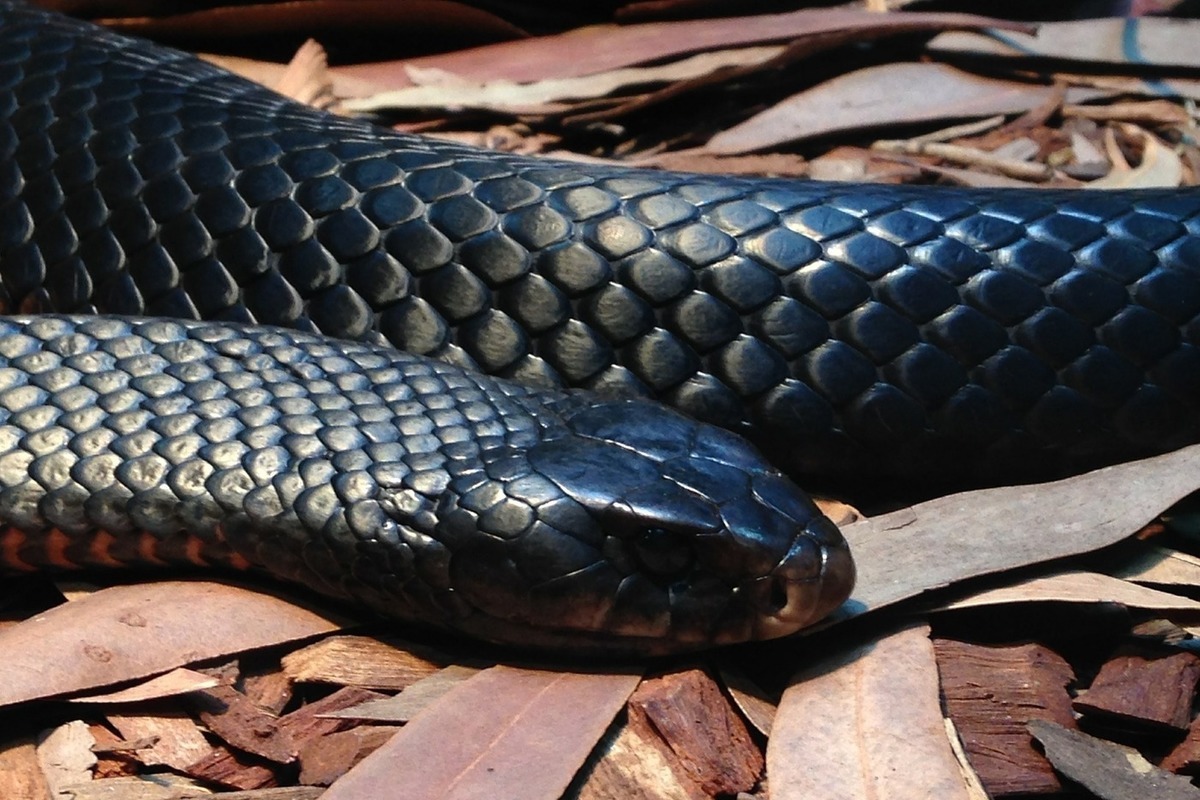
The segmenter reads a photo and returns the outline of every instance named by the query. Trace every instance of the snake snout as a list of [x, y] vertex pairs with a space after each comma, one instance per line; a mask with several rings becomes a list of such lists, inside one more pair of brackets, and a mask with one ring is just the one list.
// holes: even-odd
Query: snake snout
[[856, 574], [853, 560], [848, 547], [835, 527], [823, 517], [814, 520], [796, 537], [788, 551], [766, 579], [766, 590], [756, 631], [756, 638], [774, 638], [790, 634], [825, 617], [844, 602], [853, 588]]

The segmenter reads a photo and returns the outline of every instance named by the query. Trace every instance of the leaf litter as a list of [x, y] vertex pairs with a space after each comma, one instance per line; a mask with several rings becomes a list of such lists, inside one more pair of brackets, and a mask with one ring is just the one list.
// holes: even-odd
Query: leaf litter
[[[1075, 763], [1118, 772], [1096, 794], [1124, 798], [1121, 775], [1151, 773], [1103, 737], [1127, 744], [1131, 724], [1144, 756], [1190, 775], [1200, 760], [1185, 754], [1193, 733], [1079, 704], [1098, 676], [1124, 670], [1104, 687], [1105, 707], [1161, 707], [1160, 673], [1173, 655], [1197, 650], [1198, 542], [1155, 518], [1200, 485], [1194, 449], [1040, 487], [1014, 487], [950, 496], [847, 526], [860, 566], [859, 590], [834, 624], [808, 636], [653, 664], [647, 676], [577, 664], [556, 667], [453, 641], [396, 640], [396, 632], [244, 587], [200, 581], [166, 581], [81, 591], [66, 605], [48, 583], [28, 579], [4, 588], [15, 605], [0, 622], [0, 797], [152, 798], [374, 798], [404, 787], [435, 797], [849, 797], [961, 797], [1063, 794], [1082, 779]], [[291, 71], [265, 69], [267, 80], [316, 105], [411, 87], [425, 93], [404, 107], [369, 101], [396, 126], [528, 153], [571, 153], [672, 169], [986, 186], [1194, 186], [1197, 172], [1194, 53], [1183, 44], [1194, 22], [1176, 19], [1081, 20], [1030, 27], [966, 15], [876, 14], [840, 9], [592, 28], [401, 61], [324, 68], [323, 53], [308, 47]], [[1193, 691], [1186, 682], [1171, 700], [1190, 717]], [[1094, 741], [1069, 730], [1080, 715]], [[1147, 651], [1145, 666], [1124, 652], [1135, 645]], [[261, 63], [223, 62], [236, 68], [263, 70]], [[1183, 779], [1158, 785], [1185, 792]], [[1039, 719], [1068, 727], [1064, 737]]]

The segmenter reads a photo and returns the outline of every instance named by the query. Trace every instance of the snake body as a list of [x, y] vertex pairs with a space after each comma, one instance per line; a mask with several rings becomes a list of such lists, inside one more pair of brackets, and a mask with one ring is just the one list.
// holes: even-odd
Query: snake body
[[[789, 475], [1027, 479], [1169, 449], [1200, 438], [1200, 193], [1190, 190], [1125, 192], [1011, 191], [851, 185], [690, 175], [520, 157], [403, 135], [303, 107], [181, 53], [7, 1], [0, 3], [0, 311], [215, 319], [214, 328], [175, 325], [188, 336], [277, 337], [236, 326], [266, 323], [361, 342], [374, 359], [387, 346], [541, 389], [496, 391], [556, 404], [575, 386], [609, 398], [642, 395], [747, 436]], [[835, 538], [805, 502], [750, 490], [731, 500], [715, 484], [670, 478], [709, 508], [745, 508], [745, 518], [720, 525], [777, 560], [722, 584], [790, 575], [793, 537], [764, 533], [763, 504], [809, 531], [827, 567], [803, 572], [803, 581], [836, 587], [808, 606], [821, 609], [848, 590], [851, 571]], [[650, 405], [608, 406], [628, 423], [586, 433], [640, 459], [660, 445], [746, 474], [728, 482], [750, 487], [771, 469], [738, 442], [724, 458], [666, 441], [697, 431]], [[577, 474], [577, 491], [611, 500], [625, 492], [616, 467]], [[493, 638], [544, 642], [573, 625], [538, 617], [536, 635], [506, 627]], [[44, 514], [20, 525], [22, 553], [46, 544]], [[602, 638], [621, 629], [598, 605], [582, 636]], [[638, 530], [691, 529], [682, 505], [649, 526]], [[725, 641], [768, 626], [743, 617], [715, 637]], [[530, 581], [496, 568], [493, 579], [528, 594]], [[663, 631], [657, 624], [623, 629], [646, 642]], [[766, 616], [795, 605], [777, 591]], [[344, 581], [334, 593], [374, 592]], [[57, 318], [53, 325], [86, 326], [79, 318]], [[209, 545], [230, 546], [227, 536], [210, 535]], [[288, 528], [307, 544], [310, 528]], [[714, 601], [714, 617], [734, 612]], [[493, 406], [498, 421], [515, 411]]]

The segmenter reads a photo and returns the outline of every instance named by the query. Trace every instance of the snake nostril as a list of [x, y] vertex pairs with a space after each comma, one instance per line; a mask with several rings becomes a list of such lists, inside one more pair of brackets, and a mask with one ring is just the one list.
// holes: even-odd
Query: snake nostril
[[767, 613], [778, 614], [784, 611], [788, 605], [789, 601], [789, 594], [787, 580], [781, 576], [774, 576], [771, 581], [770, 590], [768, 600]]

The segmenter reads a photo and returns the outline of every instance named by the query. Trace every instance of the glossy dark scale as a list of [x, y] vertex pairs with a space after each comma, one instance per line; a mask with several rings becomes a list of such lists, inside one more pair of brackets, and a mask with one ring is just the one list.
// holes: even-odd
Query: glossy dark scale
[[1176, 372], [1193, 362], [1200, 294], [1200, 195], [1191, 190], [1135, 193], [1010, 192], [856, 186], [692, 176], [520, 158], [403, 136], [313, 112], [182, 56], [4, 4], [0, 49], [0, 271], [3, 309], [160, 314], [264, 322], [376, 341], [524, 381], [654, 396], [697, 416], [748, 434], [795, 475], [945, 477], [971, 480], [1028, 479], [1170, 448], [1200, 438], [1197, 382]]

